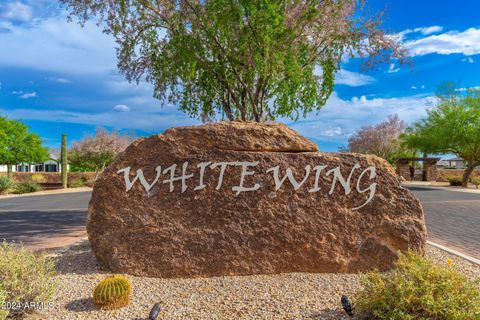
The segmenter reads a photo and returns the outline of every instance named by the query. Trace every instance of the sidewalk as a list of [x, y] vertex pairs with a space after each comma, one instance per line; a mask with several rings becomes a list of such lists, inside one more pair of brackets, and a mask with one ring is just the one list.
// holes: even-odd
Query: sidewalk
[[19, 197], [35, 196], [44, 195], [60, 194], [67, 193], [83, 192], [90, 191], [93, 189], [89, 187], [80, 187], [78, 188], [57, 189], [51, 190], [46, 190], [37, 192], [21, 194], [12, 194], [0, 195], [0, 199], [5, 199]]
[[441, 190], [451, 191], [458, 192], [473, 193], [480, 194], [480, 189], [479, 189], [456, 187], [449, 186], [448, 182], [435, 182], [415, 181], [405, 181], [407, 182], [402, 182], [402, 186], [407, 187], [424, 187], [433, 188]]

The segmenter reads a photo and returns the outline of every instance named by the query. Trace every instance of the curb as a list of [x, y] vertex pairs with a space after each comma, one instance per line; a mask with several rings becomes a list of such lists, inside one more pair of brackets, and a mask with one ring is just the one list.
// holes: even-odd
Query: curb
[[436, 189], [455, 192], [471, 193], [476, 194], [480, 194], [480, 189], [466, 188], [456, 187], [442, 186], [427, 184], [417, 184], [401, 183], [402, 187], [406, 188], [413, 187], [428, 189]]
[[427, 243], [437, 248], [445, 251], [449, 253], [460, 257], [472, 263], [480, 266], [480, 260], [462, 253], [455, 250], [442, 245], [436, 243], [429, 240], [427, 240]]
[[62, 194], [71, 193], [76, 193], [92, 191], [92, 188], [87, 187], [84, 187], [80, 188], [74, 188], [60, 189], [48, 191], [40, 191], [31, 193], [21, 194], [14, 194], [0, 195], [0, 199], [9, 199], [23, 197], [39, 196], [50, 195]]

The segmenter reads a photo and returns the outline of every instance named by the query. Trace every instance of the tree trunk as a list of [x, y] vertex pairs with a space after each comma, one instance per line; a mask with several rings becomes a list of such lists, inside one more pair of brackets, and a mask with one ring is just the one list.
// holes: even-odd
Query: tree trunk
[[12, 166], [11, 164], [7, 164], [7, 176], [10, 177], [12, 176]]
[[471, 174], [475, 168], [477, 164], [472, 162], [468, 162], [468, 165], [464, 172], [462, 180], [462, 186], [463, 188], [467, 188], [468, 186], [468, 182]]

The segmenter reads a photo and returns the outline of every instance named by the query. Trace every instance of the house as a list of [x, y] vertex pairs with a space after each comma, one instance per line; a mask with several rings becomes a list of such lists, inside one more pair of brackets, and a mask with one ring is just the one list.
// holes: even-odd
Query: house
[[[455, 157], [457, 158], [453, 158], [439, 161], [437, 164], [438, 167], [440, 167], [452, 169], [465, 169], [467, 166], [467, 162], [461, 158]], [[480, 169], [480, 166], [477, 166], [477, 169]]]
[[462, 169], [466, 167], [466, 165], [465, 161], [461, 158], [455, 157], [457, 158], [454, 158], [443, 160], [448, 163], [448, 167], [451, 168]]
[[450, 167], [450, 163], [446, 160], [441, 160], [437, 162], [436, 166], [440, 169], [444, 169]]
[[[48, 160], [41, 163], [19, 163], [12, 166], [12, 172], [61, 172], [61, 165], [60, 156], [56, 153], [51, 153]], [[7, 172], [7, 165], [0, 165], [0, 172]], [[67, 168], [68, 169], [69, 165]]]

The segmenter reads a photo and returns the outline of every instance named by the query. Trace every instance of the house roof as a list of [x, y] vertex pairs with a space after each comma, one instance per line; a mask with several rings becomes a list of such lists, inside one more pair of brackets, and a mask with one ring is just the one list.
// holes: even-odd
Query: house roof
[[50, 150], [49, 158], [53, 160], [60, 160], [61, 156], [60, 155], [60, 150], [56, 149], [51, 149], [53, 150]]
[[444, 161], [465, 161], [461, 158], [457, 157], [455, 158], [447, 159]]

